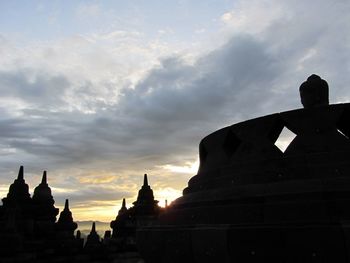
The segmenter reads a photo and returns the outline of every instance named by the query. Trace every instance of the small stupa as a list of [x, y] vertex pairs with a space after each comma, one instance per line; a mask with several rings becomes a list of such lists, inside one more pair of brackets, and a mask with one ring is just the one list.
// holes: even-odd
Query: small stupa
[[25, 183], [24, 176], [24, 170], [23, 166], [20, 166], [17, 179], [14, 180], [13, 184], [10, 185], [9, 191], [6, 198], [3, 198], [2, 201], [5, 208], [8, 206], [17, 206], [22, 207], [30, 204], [31, 200], [29, 192], [29, 186]]
[[141, 188], [138, 192], [137, 200], [133, 202], [133, 206], [129, 208], [126, 208], [126, 203], [125, 198], [123, 199], [122, 206], [118, 212], [116, 219], [111, 222], [110, 225], [113, 230], [112, 234], [112, 238], [116, 241], [117, 246], [122, 250], [136, 250], [136, 232], [137, 228], [141, 226], [150, 225], [158, 216], [162, 210], [162, 208], [158, 206], [158, 201], [154, 199], [153, 191], [148, 183], [148, 179], [147, 174], [144, 174], [143, 180], [143, 184]]
[[118, 216], [122, 216], [121, 215], [126, 213], [127, 211], [126, 205], [126, 201], [124, 197], [123, 199], [122, 204], [122, 206], [118, 212]]
[[41, 220], [47, 220], [51, 222], [55, 222], [56, 221], [56, 217], [59, 211], [59, 209], [54, 207], [55, 202], [52, 195], [50, 187], [48, 186], [47, 179], [47, 172], [45, 171], [44, 170], [41, 182], [34, 190], [33, 199], [32, 197], [33, 202], [33, 206], [35, 214], [36, 219]]
[[144, 174], [144, 178], [142, 187], [141, 188], [138, 193], [137, 199], [133, 204], [137, 214], [142, 215], [153, 214], [155, 209], [157, 209], [158, 205], [158, 201], [154, 199], [153, 191], [148, 183], [148, 181], [147, 174]]
[[74, 232], [77, 227], [77, 223], [74, 222], [73, 219], [71, 211], [69, 209], [69, 202], [67, 198], [65, 201], [65, 203], [64, 210], [61, 212], [58, 220], [56, 224], [56, 228], [58, 231], [63, 232], [73, 237]]
[[87, 237], [86, 243], [84, 249], [89, 250], [90, 252], [100, 248], [101, 246], [101, 239], [97, 232], [96, 231], [96, 225], [93, 221], [91, 230], [88, 236]]
[[[299, 88], [300, 97], [303, 108], [276, 113], [237, 123], [220, 129], [203, 138], [199, 145], [199, 170], [189, 181], [181, 197], [177, 199], [161, 214], [156, 222], [137, 231], [137, 242], [139, 250], [146, 262], [170, 263], [183, 262], [242, 262], [246, 263], [261, 262], [330, 262], [345, 263], [349, 262], [350, 240], [350, 162], [350, 103], [329, 105], [328, 83], [313, 73]], [[283, 151], [275, 145], [285, 128], [296, 135], [290, 140]]]

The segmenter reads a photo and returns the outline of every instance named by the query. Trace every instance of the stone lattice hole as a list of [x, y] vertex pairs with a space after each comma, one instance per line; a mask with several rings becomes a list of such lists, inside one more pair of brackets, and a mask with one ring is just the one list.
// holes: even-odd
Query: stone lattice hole
[[274, 144], [283, 152], [285, 152], [285, 151], [289, 145], [293, 140], [296, 136], [296, 134], [294, 133], [286, 127], [284, 127], [281, 132], [278, 138], [277, 139]]

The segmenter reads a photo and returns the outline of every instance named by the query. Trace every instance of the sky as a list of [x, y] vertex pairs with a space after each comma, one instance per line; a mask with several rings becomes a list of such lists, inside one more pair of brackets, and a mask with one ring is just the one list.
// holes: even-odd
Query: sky
[[320, 75], [330, 85], [330, 103], [348, 102], [350, 97], [350, 0], [268, 0], [136, 1], [0, 1], [0, 195], [5, 198], [10, 185], [16, 177], [20, 165], [24, 165], [25, 177], [31, 192], [39, 184], [43, 170], [47, 170], [49, 183], [57, 206], [61, 209], [67, 197], [70, 201], [70, 206], [75, 220], [99, 220], [108, 222], [114, 219], [124, 196], [130, 206], [143, 182], [143, 174], [147, 174], [156, 199], [163, 205], [165, 200], [171, 201], [181, 195], [189, 179], [196, 174], [198, 167], [198, 145], [202, 138], [220, 128], [251, 118], [301, 107], [298, 90], [301, 83], [312, 73]]

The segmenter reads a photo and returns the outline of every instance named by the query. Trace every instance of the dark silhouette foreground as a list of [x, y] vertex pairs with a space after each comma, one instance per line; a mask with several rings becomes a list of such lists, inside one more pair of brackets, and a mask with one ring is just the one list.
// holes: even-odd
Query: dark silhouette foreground
[[138, 194], [137, 200], [131, 208], [126, 208], [125, 199], [116, 219], [111, 222], [113, 233], [106, 231], [103, 239], [97, 234], [95, 223], [93, 223], [90, 233], [87, 237], [85, 242], [79, 230], [73, 235], [78, 226], [73, 219], [72, 213], [69, 208], [69, 203], [67, 199], [63, 210], [56, 221], [59, 210], [54, 207], [54, 200], [47, 182], [47, 173], [44, 171], [41, 183], [36, 187], [32, 199], [29, 193], [29, 188], [24, 179], [24, 169], [21, 165], [17, 178], [10, 186], [7, 196], [2, 199], [3, 204], [0, 208], [0, 222], [2, 226], [0, 230], [0, 262], [17, 263], [71, 262], [94, 263], [101, 262], [142, 263], [143, 261], [137, 252], [136, 241], [136, 229], [141, 226], [150, 225], [158, 216], [162, 209], [158, 205], [158, 201], [154, 200], [153, 192], [148, 184], [147, 175], [144, 175], [144, 183]]
[[[127, 209], [125, 199], [115, 219], [110, 224], [113, 232], [107, 230], [103, 238], [99, 236], [94, 222], [85, 242], [82, 236], [75, 223], [67, 199], [57, 221], [58, 210], [47, 182], [47, 172], [43, 173], [42, 181], [35, 189], [32, 198], [24, 179], [23, 166], [19, 171], [17, 179], [11, 185], [0, 209], [0, 262], [143, 262], [137, 248], [147, 263], [198, 262], [230, 262], [234, 263], [265, 262], [287, 263], [312, 262], [331, 262], [344, 263], [350, 261], [350, 140], [350, 104], [329, 105], [328, 84], [317, 75], [312, 75], [300, 87], [299, 91], [304, 108], [270, 115], [242, 122], [219, 130], [205, 137], [199, 144], [200, 167], [197, 175], [191, 178], [181, 197], [165, 209], [160, 208], [148, 183], [148, 177], [144, 174], [144, 182], [132, 207]], [[288, 129], [297, 135], [283, 152], [275, 145], [283, 129]]]
[[[204, 138], [199, 144], [200, 165], [198, 174], [190, 179], [182, 197], [176, 200], [159, 218], [156, 225], [138, 230], [138, 243], [140, 251], [147, 262], [221, 262], [243, 263], [256, 262], [350, 262], [350, 139], [350, 104], [328, 105], [328, 83], [316, 75], [312, 75], [300, 87], [301, 102], [305, 108], [270, 115], [235, 124], [217, 131]], [[275, 144], [285, 127], [297, 135], [283, 153]]]

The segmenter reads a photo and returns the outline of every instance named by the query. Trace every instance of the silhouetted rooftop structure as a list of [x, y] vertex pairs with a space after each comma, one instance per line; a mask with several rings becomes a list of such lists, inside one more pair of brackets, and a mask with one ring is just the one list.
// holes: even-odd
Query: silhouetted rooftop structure
[[126, 202], [125, 198], [123, 198], [122, 205], [122, 206], [118, 212], [118, 215], [121, 215], [125, 213], [126, 211], [127, 213]]
[[[106, 231], [102, 240], [98, 234], [94, 222], [85, 244], [80, 230], [74, 235], [77, 225], [74, 221], [67, 198], [64, 208], [56, 222], [58, 212], [44, 171], [41, 182], [35, 189], [31, 199], [28, 186], [25, 182], [23, 166], [19, 169], [18, 176], [11, 185], [0, 209], [0, 261], [9, 262], [122, 262], [141, 260], [137, 250], [139, 249], [146, 261], [154, 263], [191, 262], [331, 262], [344, 263], [350, 260], [350, 212], [348, 208], [350, 204], [350, 103], [329, 105], [328, 83], [316, 75], [311, 75], [299, 88], [303, 108], [269, 115], [241, 122], [221, 129], [203, 138], [199, 145], [200, 166], [197, 174], [190, 179], [183, 195], [165, 209], [159, 207], [145, 173], [137, 198], [132, 207], [127, 208], [125, 198], [115, 219], [110, 223], [113, 233]], [[297, 135], [283, 152], [275, 145], [284, 128]]]
[[61, 212], [58, 220], [56, 224], [56, 227], [58, 230], [66, 232], [73, 236], [74, 231], [77, 227], [77, 222], [76, 224], [73, 220], [72, 214], [69, 208], [69, 202], [67, 198], [65, 201], [65, 203], [64, 210]]
[[301, 85], [299, 89], [300, 92], [301, 102], [304, 107], [304, 108], [308, 108], [318, 106], [325, 106], [329, 104], [329, 92], [328, 83], [317, 75], [313, 74], [313, 75], [309, 76], [307, 80], [303, 83]]
[[[164, 211], [153, 225], [139, 229], [137, 242], [141, 253], [147, 262], [245, 262], [349, 262], [350, 241], [349, 237], [350, 203], [350, 104], [328, 105], [328, 83], [316, 75], [311, 75], [300, 87], [301, 100], [304, 108], [265, 116], [235, 124], [221, 129], [205, 137], [199, 144], [200, 167], [197, 174], [189, 180], [188, 187], [184, 189], [183, 196], [174, 201], [170, 207]], [[283, 129], [288, 129], [296, 135], [283, 153], [275, 144]]]
[[125, 199], [123, 199], [122, 206], [118, 213], [116, 219], [111, 222], [110, 225], [113, 230], [112, 237], [114, 240], [117, 247], [122, 250], [131, 251], [136, 251], [136, 231], [140, 226], [149, 225], [157, 219], [162, 210], [162, 208], [158, 206], [158, 202], [154, 198], [153, 191], [148, 183], [148, 179], [147, 174], [144, 174], [143, 184], [141, 188], [138, 193], [137, 200], [133, 204], [131, 208], [127, 209]]
[[25, 183], [24, 176], [23, 166], [20, 166], [20, 170], [19, 170], [17, 179], [15, 179], [13, 184], [10, 185], [9, 191], [7, 195], [7, 197], [2, 199], [4, 206], [23, 206], [31, 202], [31, 200], [29, 192], [29, 188], [27, 184]]
[[153, 190], [151, 188], [148, 184], [148, 181], [147, 174], [144, 174], [144, 178], [143, 185], [139, 191], [138, 194], [137, 200], [133, 203], [135, 207], [143, 207], [150, 206], [152, 207], [158, 203], [158, 201], [154, 200]]
[[96, 225], [93, 221], [91, 230], [88, 236], [87, 235], [87, 240], [85, 245], [85, 249], [93, 250], [100, 249], [101, 245], [101, 239], [99, 235], [97, 234], [96, 229]]
[[150, 206], [154, 204], [159, 208], [154, 201], [153, 193], [147, 181], [147, 176], [144, 177], [144, 185], [141, 194], [145, 198], [139, 198], [140, 206], [147, 210], [146, 216], [143, 209], [136, 211], [135, 207], [127, 208], [125, 199], [123, 199], [122, 206], [116, 219], [119, 222], [114, 225], [114, 234], [119, 233], [118, 237], [113, 237], [110, 231], [106, 231], [103, 239], [97, 234], [95, 221], [84, 245], [84, 239], [79, 229], [74, 236], [77, 225], [69, 208], [69, 202], [67, 198], [64, 207], [57, 221], [58, 209], [53, 206], [55, 202], [50, 188], [47, 182], [47, 171], [43, 172], [41, 183], [35, 188], [32, 199], [29, 194], [29, 188], [24, 179], [24, 169], [21, 165], [17, 178], [10, 187], [7, 197], [3, 199], [3, 206], [0, 206], [0, 248], [0, 262], [13, 262], [41, 263], [48, 262], [115, 262], [127, 262], [131, 260], [143, 262], [137, 251], [135, 243], [136, 230], [138, 226], [153, 221], [160, 211]]
[[47, 183], [47, 172], [45, 171], [44, 170], [41, 183], [34, 189], [34, 193], [32, 199], [33, 204], [34, 208], [34, 213], [36, 218], [39, 219], [50, 220], [48, 221], [54, 222], [56, 221], [56, 217], [59, 211], [58, 209], [53, 206], [55, 202], [52, 195], [51, 190]]

